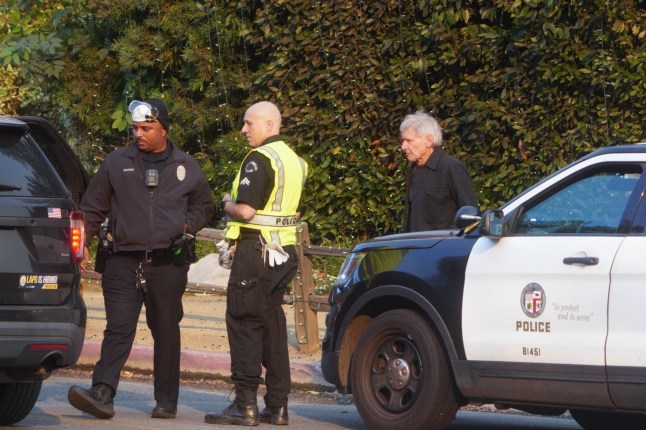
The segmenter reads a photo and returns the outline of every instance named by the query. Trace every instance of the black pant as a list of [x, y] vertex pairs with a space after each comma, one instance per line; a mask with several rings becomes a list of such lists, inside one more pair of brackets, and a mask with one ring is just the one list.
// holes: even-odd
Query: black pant
[[273, 407], [286, 406], [291, 386], [290, 368], [287, 341], [286, 319], [282, 306], [283, 296], [296, 272], [297, 260], [294, 246], [287, 246], [283, 248], [289, 255], [288, 261], [279, 266], [272, 267], [264, 263], [257, 239], [245, 239], [238, 241], [227, 289], [227, 304], [226, 319], [231, 358], [232, 379], [237, 390], [257, 390], [259, 384], [263, 383], [261, 365], [266, 368], [266, 382], [267, 393], [264, 398], [266, 406]]
[[106, 327], [102, 344], [100, 360], [96, 363], [93, 373], [93, 384], [100, 383], [107, 384], [117, 391], [121, 371], [126, 363], [131, 350], [142, 305], [146, 306], [146, 320], [154, 340], [154, 393], [156, 401], [168, 406], [176, 406], [179, 392], [179, 381], [181, 344], [179, 324], [183, 317], [182, 296], [186, 288], [188, 265], [178, 267], [172, 264], [154, 266], [145, 263], [141, 265], [147, 286], [147, 293], [136, 287], [135, 279], [140, 263], [131, 257], [119, 256], [112, 256], [109, 261], [102, 276], [102, 285], [106, 314]]

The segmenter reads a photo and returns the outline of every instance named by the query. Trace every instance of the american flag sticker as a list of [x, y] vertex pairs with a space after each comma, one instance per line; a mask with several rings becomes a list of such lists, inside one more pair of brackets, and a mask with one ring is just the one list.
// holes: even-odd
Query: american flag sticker
[[48, 218], [62, 218], [61, 208], [48, 208]]

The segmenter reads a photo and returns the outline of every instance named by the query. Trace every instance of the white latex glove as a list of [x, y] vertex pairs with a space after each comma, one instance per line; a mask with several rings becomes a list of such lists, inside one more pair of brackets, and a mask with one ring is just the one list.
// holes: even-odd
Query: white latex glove
[[268, 260], [270, 267], [278, 266], [284, 263], [288, 260], [289, 256], [278, 243], [271, 242], [264, 245], [264, 251], [265, 261]]
[[236, 246], [229, 246], [229, 244], [226, 240], [222, 240], [216, 244], [217, 249], [218, 247], [219, 253], [218, 262], [220, 266], [226, 269], [230, 270], [232, 266], [233, 259], [235, 254]]

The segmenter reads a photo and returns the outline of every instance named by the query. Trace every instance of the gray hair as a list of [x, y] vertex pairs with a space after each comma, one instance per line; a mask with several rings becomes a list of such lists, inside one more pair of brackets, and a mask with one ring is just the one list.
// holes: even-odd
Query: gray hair
[[404, 119], [400, 126], [400, 133], [403, 133], [406, 129], [411, 129], [418, 133], [422, 137], [431, 136], [433, 141], [433, 145], [437, 147], [441, 146], [442, 142], [442, 128], [434, 117], [422, 111], [417, 111], [416, 113], [407, 115]]

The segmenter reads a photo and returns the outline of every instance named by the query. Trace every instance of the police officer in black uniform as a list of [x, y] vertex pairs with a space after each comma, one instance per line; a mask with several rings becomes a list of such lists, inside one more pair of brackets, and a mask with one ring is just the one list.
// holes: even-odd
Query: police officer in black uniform
[[[281, 117], [279, 110], [274, 104], [264, 101], [253, 105], [246, 111], [242, 131], [252, 149], [245, 158], [234, 182], [231, 194], [225, 194], [221, 206], [229, 218], [224, 236], [237, 245], [227, 288], [226, 322], [231, 356], [231, 378], [235, 386], [236, 399], [224, 411], [205, 415], [205, 422], [215, 424], [253, 426], [265, 421], [274, 425], [287, 425], [289, 420], [287, 406], [291, 384], [285, 315], [282, 307], [283, 297], [297, 270], [296, 239], [296, 221], [304, 182], [307, 175], [307, 163], [294, 152], [280, 135]], [[260, 413], [257, 404], [257, 387], [262, 383], [261, 366], [265, 368], [265, 407]]]
[[213, 213], [213, 201], [210, 187], [197, 161], [177, 147], [167, 136], [169, 121], [167, 106], [159, 99], [148, 99], [143, 102], [133, 101], [129, 107], [133, 121], [134, 143], [111, 152], [94, 176], [80, 205], [86, 216], [87, 243], [97, 233], [105, 218], [109, 218], [109, 229], [112, 242], [112, 253], [103, 271], [102, 284], [106, 315], [106, 323], [99, 361], [94, 366], [91, 389], [72, 386], [67, 393], [71, 405], [98, 418], [114, 417], [113, 398], [117, 391], [121, 371], [131, 350], [142, 305], [146, 307], [146, 320], [154, 340], [154, 395], [157, 403], [152, 412], [152, 418], [175, 418], [179, 388], [180, 354], [180, 322], [183, 317], [182, 296], [186, 287], [190, 256], [194, 251], [193, 235], [206, 225]]

